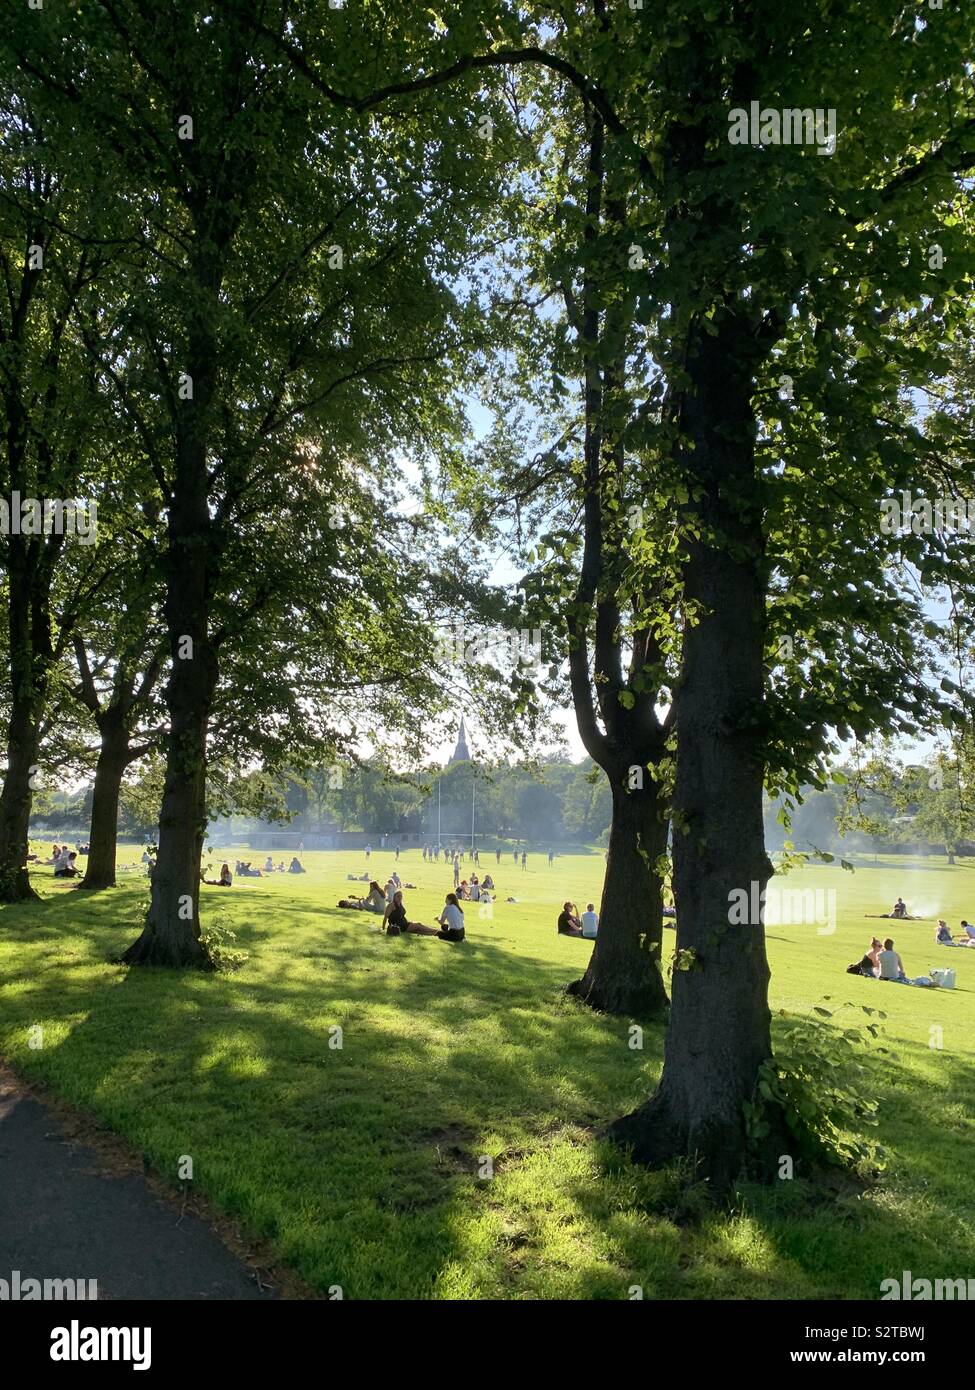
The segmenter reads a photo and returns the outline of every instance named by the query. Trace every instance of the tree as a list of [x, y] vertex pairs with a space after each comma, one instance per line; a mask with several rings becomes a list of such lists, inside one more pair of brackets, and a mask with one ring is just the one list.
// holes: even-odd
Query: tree
[[[0, 464], [5, 513], [2, 547], [6, 586], [10, 688], [6, 732], [6, 770], [0, 800], [0, 901], [33, 898], [26, 863], [32, 796], [43, 773], [41, 730], [54, 672], [67, 646], [71, 620], [88, 598], [88, 573], [98, 568], [89, 549], [96, 540], [96, 516], [81, 496], [97, 465], [92, 445], [95, 424], [105, 413], [93, 372], [74, 327], [75, 310], [96, 295], [106, 267], [105, 250], [90, 241], [102, 187], [86, 170], [58, 167], [51, 150], [48, 126], [21, 96], [13, 96], [7, 54], [0, 73], [0, 181], [4, 190], [0, 208], [0, 414], [4, 443]], [[51, 600], [66, 545], [81, 543], [87, 558], [57, 630]], [[74, 237], [63, 231], [66, 221], [82, 231]]]
[[[298, 498], [309, 507], [367, 506], [372, 488], [353, 472], [362, 468], [381, 491], [394, 450], [426, 449], [457, 429], [453, 376], [464, 333], [476, 336], [476, 296], [467, 312], [451, 289], [472, 258], [471, 226], [459, 200], [431, 194], [421, 203], [416, 189], [466, 188], [489, 206], [495, 166], [467, 159], [478, 131], [455, 127], [445, 98], [439, 106], [444, 139], [430, 141], [430, 116], [371, 122], [322, 100], [269, 45], [249, 6], [233, 3], [203, 17], [195, 6], [176, 0], [162, 10], [107, 2], [53, 17], [41, 30], [24, 20], [14, 27], [12, 48], [32, 83], [32, 96], [65, 135], [61, 156], [85, 167], [108, 145], [117, 162], [117, 195], [109, 207], [115, 237], [132, 261], [125, 296], [87, 324], [97, 363], [143, 440], [151, 485], [165, 511], [164, 569], [169, 650], [167, 771], [160, 814], [160, 844], [146, 929], [125, 955], [127, 962], [206, 966], [199, 921], [199, 865], [205, 823], [208, 735], [218, 683], [222, 627], [213, 616], [235, 591], [231, 553], [252, 541], [258, 518]], [[371, 71], [389, 40], [383, 25], [374, 33], [370, 18], [331, 13], [330, 58], [340, 72]], [[422, 49], [426, 27], [404, 28], [385, 61]], [[331, 534], [333, 574], [343, 573], [342, 543], [353, 528], [338, 523]]]

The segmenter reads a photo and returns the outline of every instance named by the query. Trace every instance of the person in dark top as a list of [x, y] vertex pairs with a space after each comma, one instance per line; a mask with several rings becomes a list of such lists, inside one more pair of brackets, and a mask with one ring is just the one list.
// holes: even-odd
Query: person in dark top
[[574, 904], [566, 901], [563, 905], [563, 911], [559, 914], [557, 928], [558, 934], [562, 934], [579, 937], [583, 935], [582, 926]]
[[437, 929], [418, 922], [410, 922], [407, 916], [403, 894], [402, 890], [397, 890], [384, 914], [383, 925], [388, 935], [397, 935], [405, 933], [436, 936], [440, 935]]
[[303, 867], [303, 866], [297, 857], [293, 857], [288, 872], [295, 874], [301, 874], [306, 872]]

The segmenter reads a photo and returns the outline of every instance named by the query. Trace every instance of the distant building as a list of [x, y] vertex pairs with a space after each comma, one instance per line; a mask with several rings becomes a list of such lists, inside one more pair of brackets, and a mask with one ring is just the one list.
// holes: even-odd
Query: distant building
[[459, 730], [456, 745], [453, 753], [448, 763], [448, 766], [459, 762], [464, 762], [471, 761], [470, 753], [467, 746], [465, 722], [462, 715], [460, 722]]

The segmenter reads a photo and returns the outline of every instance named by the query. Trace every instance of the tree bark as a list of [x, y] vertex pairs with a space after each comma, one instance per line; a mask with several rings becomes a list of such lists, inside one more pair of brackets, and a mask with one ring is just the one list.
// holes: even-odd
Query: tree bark
[[116, 883], [117, 828], [121, 781], [130, 760], [128, 737], [123, 723], [115, 727], [103, 728], [101, 742], [94, 780], [89, 839], [89, 852], [85, 876], [78, 886], [86, 890], [101, 890], [114, 887]]
[[23, 536], [8, 539], [9, 587], [8, 602], [12, 696], [6, 743], [7, 766], [0, 795], [0, 901], [15, 902], [38, 898], [30, 884], [27, 866], [30, 818], [33, 798], [31, 780], [39, 761], [40, 726], [46, 699], [51, 657], [50, 615], [44, 597], [35, 594], [35, 587], [44, 581], [32, 568], [37, 549], [30, 550]]
[[[176, 414], [175, 476], [169, 508], [165, 613], [172, 663], [166, 694], [169, 723], [166, 775], [160, 813], [160, 836], [149, 910], [143, 932], [121, 958], [124, 963], [210, 969], [210, 960], [201, 940], [199, 913], [200, 868], [206, 825], [207, 732], [217, 677], [217, 656], [209, 636], [210, 602], [219, 570], [218, 538], [210, 516], [207, 444], [207, 418], [215, 387], [218, 346], [203, 314], [190, 339], [189, 359], [193, 396], [181, 402]], [[218, 270], [200, 265], [197, 277], [201, 296], [216, 300], [220, 282]]]
[[652, 1166], [689, 1157], [720, 1192], [740, 1174], [749, 1153], [742, 1106], [754, 1096], [760, 1068], [771, 1055], [767, 962], [762, 917], [748, 925], [731, 925], [730, 909], [738, 892], [763, 894], [772, 869], [765, 850], [762, 811], [764, 767], [761, 753], [765, 598], [761, 509], [754, 492], [753, 419], [749, 396], [756, 334], [743, 332], [734, 307], [727, 304], [715, 337], [701, 336], [689, 356], [690, 388], [683, 403], [682, 428], [693, 442], [684, 464], [704, 494], [687, 505], [702, 525], [687, 528], [684, 586], [688, 603], [699, 607], [699, 618], [684, 631], [678, 724], [674, 830], [674, 874], [678, 953], [662, 1077], [653, 1097], [608, 1129], [614, 1139], [632, 1147], [634, 1159]]
[[619, 1016], [650, 1018], [663, 1016], [669, 1008], [661, 970], [663, 885], [654, 865], [666, 849], [668, 825], [664, 809], [659, 803], [656, 784], [629, 791], [623, 778], [612, 779], [613, 805], [608, 858], [600, 907], [599, 931], [585, 976], [568, 987], [572, 993], [597, 1010]]

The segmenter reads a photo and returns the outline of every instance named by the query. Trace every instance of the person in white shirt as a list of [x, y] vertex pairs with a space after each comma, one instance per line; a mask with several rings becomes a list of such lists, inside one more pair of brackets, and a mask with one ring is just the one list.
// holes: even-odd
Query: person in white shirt
[[436, 920], [441, 924], [441, 930], [438, 934], [442, 939], [454, 942], [465, 940], [464, 921], [464, 914], [454, 893], [446, 894], [444, 910]]
[[898, 953], [893, 949], [894, 943], [892, 939], [888, 938], [884, 941], [884, 948], [878, 955], [878, 961], [880, 968], [880, 978], [883, 980], [898, 981], [906, 978], [902, 962]]
[[587, 910], [581, 915], [582, 933], [584, 938], [595, 939], [598, 929], [598, 917], [594, 909], [594, 904], [590, 902], [587, 906]]

